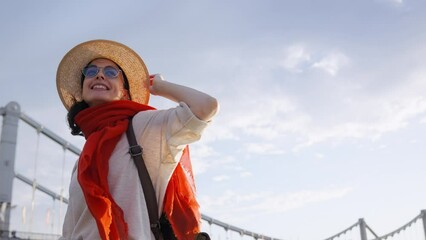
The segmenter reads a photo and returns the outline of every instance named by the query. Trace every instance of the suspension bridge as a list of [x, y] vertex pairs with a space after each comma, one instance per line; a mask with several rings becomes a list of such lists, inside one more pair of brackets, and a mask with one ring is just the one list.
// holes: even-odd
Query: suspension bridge
[[[0, 114], [3, 119], [0, 131], [1, 135], [0, 142], [0, 240], [13, 239], [56, 239], [60, 236], [61, 228], [68, 199], [64, 195], [66, 180], [70, 173], [65, 173], [66, 165], [73, 165], [74, 161], [66, 159], [71, 157], [75, 160], [80, 153], [80, 149], [59, 136], [21, 111], [19, 104], [15, 102], [11, 102], [0, 108]], [[422, 210], [412, 220], [395, 230], [383, 235], [377, 235], [362, 217], [347, 228], [324, 240], [401, 240], [405, 239], [416, 240], [426, 240], [426, 210]], [[209, 216], [202, 214], [203, 230], [209, 233], [213, 239], [253, 239], [280, 240], [275, 238], [238, 227], [224, 222]], [[18, 172], [15, 166], [19, 164], [15, 159], [20, 152], [33, 153], [34, 161], [32, 172]], [[24, 143], [22, 149], [18, 149], [18, 125], [21, 120], [25, 125], [36, 132], [36, 144], [26, 137], [19, 141]], [[31, 201], [27, 211], [27, 206], [21, 206], [21, 220], [26, 227], [14, 228], [16, 224], [12, 224], [20, 217], [14, 217], [17, 213], [17, 195], [27, 195]], [[50, 149], [46, 153], [41, 153], [39, 147], [41, 135], [45, 136], [51, 146], [61, 149], [56, 152]], [[51, 185], [56, 187], [46, 187], [39, 175], [58, 176], [56, 180], [49, 180]], [[13, 191], [13, 184], [30, 188], [31, 196], [27, 193]], [[45, 219], [36, 219], [36, 212], [45, 207]], [[39, 161], [42, 154], [44, 159], [53, 159], [44, 163]], [[62, 162], [57, 159], [62, 154]], [[48, 230], [41, 225], [49, 225]], [[60, 189], [58, 193], [51, 189]], [[30, 150], [29, 146], [35, 147]], [[33, 175], [31, 179], [28, 175]]]

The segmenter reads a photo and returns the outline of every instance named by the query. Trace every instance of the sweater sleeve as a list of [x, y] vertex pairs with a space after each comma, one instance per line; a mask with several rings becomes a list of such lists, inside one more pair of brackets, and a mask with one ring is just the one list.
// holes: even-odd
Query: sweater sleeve
[[175, 162], [179, 161], [183, 150], [186, 145], [198, 141], [201, 137], [202, 133], [208, 124], [208, 123], [199, 119], [192, 113], [190, 109], [185, 103], [181, 102], [178, 108], [170, 114], [167, 124], [167, 130], [165, 136], [165, 140], [167, 143], [168, 148], [167, 155], [163, 159], [163, 163], [168, 163]]
[[194, 142], [200, 139], [203, 131], [208, 124], [208, 122], [200, 120], [193, 114], [188, 106], [182, 101], [177, 107], [166, 110], [147, 111], [139, 113], [134, 117], [135, 130], [138, 141], [142, 146], [147, 156], [158, 153], [162, 155], [156, 158], [162, 163], [176, 163], [180, 158], [181, 152], [186, 145]]
[[159, 208], [161, 210], [164, 197], [168, 182], [182, 154], [184, 147], [189, 144], [199, 140], [208, 123], [197, 118], [186, 104], [182, 101], [177, 107], [166, 110], [161, 110], [147, 111], [139, 113], [134, 117], [133, 121], [137, 138], [143, 149], [143, 155], [144, 161], [153, 183], [156, 192]]

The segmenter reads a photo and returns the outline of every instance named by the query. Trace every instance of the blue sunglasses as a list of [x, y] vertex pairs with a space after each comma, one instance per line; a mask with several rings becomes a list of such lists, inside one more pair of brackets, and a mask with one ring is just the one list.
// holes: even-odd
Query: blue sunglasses
[[99, 67], [95, 65], [89, 65], [82, 70], [83, 75], [88, 78], [93, 78], [97, 76], [97, 75], [100, 71], [102, 68], [102, 74], [103, 72], [104, 76], [110, 79], [117, 78], [121, 70], [111, 66], [101, 67]]

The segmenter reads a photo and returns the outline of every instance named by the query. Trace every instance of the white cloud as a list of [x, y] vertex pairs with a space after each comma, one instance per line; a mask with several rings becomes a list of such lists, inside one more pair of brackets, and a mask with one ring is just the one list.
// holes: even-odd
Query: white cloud
[[[372, 102], [373, 107], [377, 107], [378, 115], [371, 121], [367, 121], [367, 119], [355, 121], [342, 122], [330, 127], [323, 127], [311, 126], [311, 129], [306, 137], [305, 141], [294, 148], [296, 150], [300, 150], [301, 148], [325, 141], [342, 140], [351, 138], [354, 139], [360, 139], [364, 138], [374, 140], [378, 139], [384, 134], [401, 129], [407, 126], [408, 122], [419, 114], [426, 112], [426, 99], [404, 99], [406, 100], [401, 100], [402, 106], [388, 111], [380, 109], [380, 103], [376, 102]], [[388, 105], [381, 105], [381, 108], [392, 107]]]
[[382, 1], [392, 4], [394, 6], [402, 6], [404, 4], [405, 0], [382, 0]]
[[382, 145], [378, 146], [379, 149], [383, 149], [388, 148], [388, 145], [384, 144], [380, 144]]
[[[423, 96], [426, 89], [426, 74], [422, 65], [416, 66], [418, 71], [409, 68], [397, 73], [400, 80], [392, 81], [382, 87], [376, 85], [384, 78], [393, 77], [392, 71], [388, 72], [389, 66], [381, 65], [372, 72], [358, 70], [357, 59], [350, 59], [342, 51], [318, 49], [309, 50], [301, 44], [294, 44], [285, 48], [284, 55], [278, 50], [264, 52], [243, 47], [237, 50], [245, 54], [233, 55], [228, 52], [215, 51], [213, 62], [220, 62], [220, 67], [232, 73], [232, 81], [226, 83], [226, 90], [229, 94], [221, 96], [221, 111], [203, 137], [203, 141], [210, 143], [226, 140], [233, 144], [243, 143], [246, 148], [245, 152], [260, 154], [281, 154], [290, 150], [298, 151], [308, 146], [328, 141], [334, 145], [349, 139], [365, 139], [374, 141], [387, 133], [404, 128], [412, 121], [426, 113], [426, 100]], [[299, 74], [293, 79], [279, 79], [290, 75], [276, 75], [277, 66], [286, 69], [298, 69], [303, 72], [308, 68], [322, 70], [334, 78], [329, 78], [315, 71]], [[353, 61], [354, 65], [348, 70], [355, 70], [351, 73], [340, 74], [343, 68]], [[205, 167], [213, 166], [206, 162]]]
[[220, 163], [228, 162], [227, 163], [234, 161], [229, 157], [221, 157], [217, 150], [216, 150], [205, 141], [201, 141], [190, 145], [191, 162], [192, 162], [193, 171], [195, 175], [201, 174], [205, 172], [210, 168]]
[[295, 45], [288, 47], [284, 52], [284, 57], [280, 62], [279, 60], [279, 65], [292, 72], [302, 72], [303, 70], [302, 68], [304, 64], [305, 64], [310, 61], [311, 58], [310, 53], [308, 53], [305, 47], [301, 45]]
[[342, 53], [338, 52], [333, 52], [335, 53], [331, 53], [324, 57], [320, 60], [312, 65], [313, 68], [317, 68], [322, 70], [333, 76], [336, 76], [340, 69], [344, 66], [349, 63], [349, 58]]
[[[230, 166], [235, 161], [234, 157], [230, 155], [224, 156], [215, 155], [214, 157], [204, 158], [191, 157], [192, 165], [194, 174], [196, 175], [205, 173], [209, 169], [223, 168], [225, 166]], [[192, 148], [195, 149], [196, 147]]]
[[203, 134], [202, 138], [202, 142], [207, 142], [205, 143], [211, 142], [217, 140], [222, 140], [226, 139], [231, 140], [238, 140], [239, 136], [234, 132], [229, 130], [228, 128], [224, 128], [223, 126], [223, 122], [220, 121], [221, 116], [222, 118], [222, 113], [220, 113], [214, 120], [214, 121], [206, 130]]
[[249, 177], [251, 177], [253, 174], [251, 172], [245, 171], [240, 173], [240, 177], [244, 178]]
[[[296, 44], [286, 48], [284, 51], [283, 56], [277, 61], [279, 66], [285, 69], [290, 72], [298, 73], [302, 73], [310, 67], [319, 69], [326, 72], [332, 76], [336, 76], [341, 68], [349, 63], [349, 57], [342, 53], [343, 52], [333, 50], [321, 57], [318, 50], [308, 51], [306, 47], [301, 44]], [[319, 55], [316, 57], [314, 56]]]
[[218, 154], [210, 145], [200, 143], [196, 143], [196, 144], [191, 145], [196, 147], [190, 148], [190, 150], [191, 156], [195, 158], [206, 158], [210, 157], [215, 156]]
[[285, 94], [268, 92], [267, 95], [259, 93], [258, 98], [251, 98], [251, 95], [237, 97], [241, 100], [237, 102], [230, 100], [232, 104], [233, 109], [226, 109], [225, 105], [221, 116], [217, 119], [217, 123], [221, 128], [228, 129], [225, 131], [234, 132], [229, 135], [238, 135], [241, 137], [240, 131], [247, 135], [269, 140], [275, 139], [287, 131], [295, 131], [308, 121], [309, 117], [297, 110], [297, 105], [290, 97]]
[[270, 196], [263, 201], [251, 207], [254, 211], [279, 212], [284, 212], [293, 209], [299, 208], [311, 203], [317, 202], [321, 202], [344, 197], [346, 195], [350, 193], [353, 189], [348, 187], [348, 188], [335, 189], [317, 190], [307, 190], [274, 197]]
[[192, 166], [194, 175], [196, 175], [204, 173], [210, 168], [210, 163], [207, 161], [196, 158], [191, 158]]
[[230, 177], [226, 175], [221, 175], [213, 177], [213, 181], [220, 182], [230, 180]]
[[204, 195], [199, 197], [200, 203], [203, 207], [204, 211], [209, 212], [213, 212], [215, 216], [221, 216], [232, 210], [234, 216], [241, 212], [276, 213], [282, 213], [293, 209], [300, 208], [312, 203], [328, 201], [341, 198], [347, 196], [353, 189], [350, 187], [343, 187], [341, 188], [331, 188], [319, 190], [305, 190], [297, 192], [285, 193], [282, 194], [274, 192], [254, 192], [247, 194], [243, 194], [228, 190], [224, 193], [217, 196], [210, 196]]
[[404, 107], [399, 109], [395, 109], [386, 113], [382, 111], [380, 116], [377, 116], [374, 120], [369, 122], [365, 120], [356, 122], [343, 122], [331, 127], [321, 128], [316, 127], [311, 130], [305, 141], [294, 148], [297, 151], [305, 147], [318, 143], [326, 141], [341, 140], [352, 138], [353, 139], [367, 139], [376, 140], [386, 133], [398, 130], [407, 126], [408, 122], [419, 114], [426, 112], [426, 99], [423, 99], [418, 102], [412, 98], [413, 102], [407, 99], [407, 102], [404, 103]]
[[[246, 145], [251, 152], [264, 153], [268, 150], [274, 153], [281, 149], [290, 149], [299, 150], [304, 147], [327, 141], [339, 142], [348, 139], [365, 139], [376, 140], [384, 134], [404, 128], [410, 121], [422, 116], [426, 113], [426, 99], [423, 95], [426, 90], [426, 73], [421, 65], [418, 69], [409, 69], [400, 75], [401, 80], [394, 82], [378, 91], [372, 91], [365, 83], [376, 81], [372, 78], [363, 82], [357, 80], [358, 76], [342, 81], [336, 79], [333, 83], [337, 91], [329, 92], [327, 101], [309, 96], [287, 94], [285, 87], [274, 85], [265, 90], [261, 86], [241, 85], [241, 91], [237, 91], [230, 99], [224, 100], [222, 111], [216, 122], [216, 128], [221, 128], [223, 132], [229, 132], [228, 136], [238, 136], [232, 139], [240, 142], [251, 136], [264, 144], [258, 147], [251, 144]], [[349, 61], [347, 57], [340, 53], [332, 53], [322, 60], [316, 66], [330, 72], [330, 74], [335, 74]], [[329, 110], [316, 112], [311, 110], [311, 106], [329, 106]], [[369, 77], [368, 72], [361, 75]], [[325, 89], [318, 89], [318, 91], [325, 91]], [[280, 144], [274, 145], [273, 141]], [[417, 119], [421, 122], [426, 120]], [[257, 75], [251, 71], [250, 74]]]
[[278, 155], [283, 154], [286, 152], [281, 148], [277, 148], [279, 147], [275, 144], [267, 143], [247, 143], [249, 144], [245, 144], [245, 146], [247, 153], [259, 154], [264, 155]]

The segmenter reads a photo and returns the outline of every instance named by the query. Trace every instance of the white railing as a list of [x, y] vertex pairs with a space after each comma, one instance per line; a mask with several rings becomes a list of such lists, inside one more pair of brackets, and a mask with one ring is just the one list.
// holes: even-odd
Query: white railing
[[[17, 179], [33, 188], [33, 192], [36, 190], [48, 195], [55, 201], [66, 204], [68, 203], [68, 199], [61, 194], [58, 194], [46, 187], [38, 183], [37, 179], [31, 179], [20, 173], [16, 173], [14, 167], [15, 154], [17, 139], [18, 122], [21, 120], [36, 130], [38, 135], [42, 134], [63, 148], [64, 153], [68, 151], [78, 156], [81, 151], [76, 147], [56, 134], [37, 122], [27, 115], [20, 111], [20, 106], [15, 102], [11, 102], [4, 107], [0, 107], [0, 115], [3, 116], [3, 123], [0, 129], [1, 136], [0, 141], [0, 180], [0, 240], [13, 238], [13, 236], [26, 239], [56, 239], [59, 235], [51, 234], [45, 234], [21, 231], [10, 231], [9, 227], [10, 219], [10, 210], [13, 208], [12, 203], [12, 187], [13, 179]], [[426, 210], [422, 210], [420, 214], [406, 224], [397, 229], [379, 237], [367, 224], [361, 217], [356, 223], [325, 240], [331, 240], [346, 239], [345, 235], [350, 234], [355, 234], [362, 240], [390, 240], [392, 237], [403, 233], [416, 225], [422, 229], [421, 238], [415, 240], [426, 240]], [[215, 228], [222, 229], [221, 233], [210, 232], [212, 239], [221, 238], [222, 234], [227, 239], [234, 239], [229, 236], [238, 236], [241, 240], [244, 236], [253, 239], [278, 240], [277, 238], [273, 238], [237, 227], [226, 223], [206, 215], [202, 213], [202, 220], [208, 225], [207, 230]]]
[[[16, 134], [17, 136], [18, 121], [21, 120], [36, 130], [38, 135], [41, 134], [45, 136], [62, 147], [64, 151], [68, 151], [73, 153], [78, 156], [81, 152], [80, 149], [59, 136], [21, 111], [19, 104], [15, 102], [11, 102], [6, 106], [0, 108], [0, 113], [3, 117], [2, 137], [2, 141], [8, 142], [7, 150], [8, 154], [13, 155], [12, 161], [14, 161], [14, 152], [11, 154], [11, 150], [15, 151], [17, 140]], [[240, 236], [246, 236], [254, 239], [279, 240], [279, 239], [270, 237], [231, 225], [209, 216], [202, 214], [202, 219], [209, 227], [213, 226], [221, 228], [228, 234], [233, 232]], [[36, 190], [40, 191], [48, 195], [54, 200], [60, 201], [60, 204], [64, 203], [68, 204], [68, 199], [61, 194], [56, 193], [48, 188], [42, 185], [35, 179], [31, 179], [20, 173], [15, 173], [15, 169], [13, 167], [14, 163], [12, 163], [12, 172], [15, 174], [11, 177], [18, 179], [33, 188], [33, 192]], [[24, 232], [9, 231], [9, 224], [3, 224], [10, 221], [7, 219], [2, 223], [0, 218], [0, 239], [2, 239], [2, 232], [9, 237], [14, 233], [18, 237], [26, 236], [31, 233]], [[8, 207], [6, 211], [9, 218], [10, 217], [11, 199], [11, 193], [5, 193], [5, 195], [9, 195], [5, 200], [0, 199], [0, 202], [5, 202]], [[3, 189], [11, 186], [0, 185], [0, 193], [2, 193]], [[12, 183], [11, 179], [7, 179], [5, 182]], [[7, 132], [7, 136], [3, 136], [3, 132]], [[31, 239], [37, 239], [34, 235]], [[4, 171], [8, 171], [11, 169], [7, 169]], [[11, 141], [8, 139], [15, 139]], [[11, 145], [10, 142], [14, 142]]]

